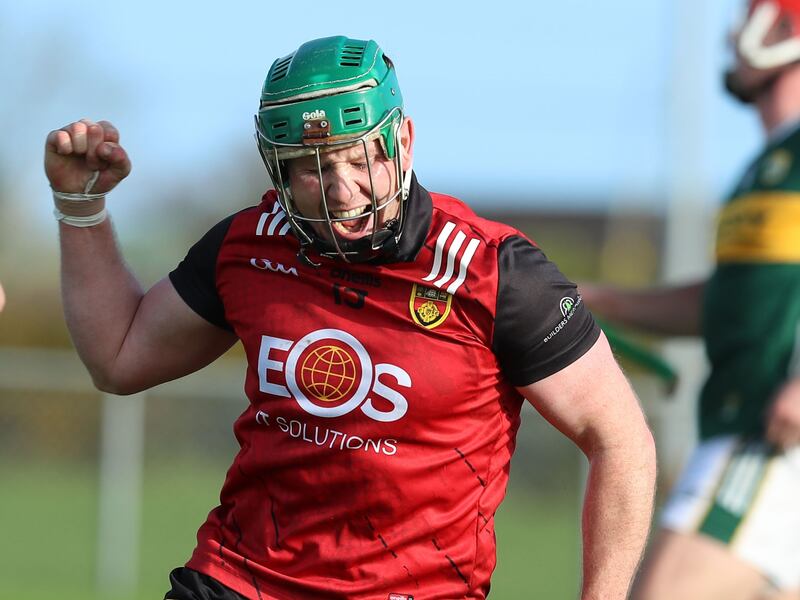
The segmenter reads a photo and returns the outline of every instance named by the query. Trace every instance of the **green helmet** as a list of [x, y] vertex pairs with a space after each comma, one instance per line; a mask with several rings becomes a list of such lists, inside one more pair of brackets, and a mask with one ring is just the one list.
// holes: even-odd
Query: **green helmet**
[[[392, 62], [375, 42], [338, 36], [312, 40], [302, 45], [294, 52], [275, 61], [269, 71], [261, 93], [261, 101], [256, 120], [256, 137], [260, 151], [288, 220], [301, 243], [301, 256], [307, 260], [305, 249], [312, 245], [323, 255], [355, 262], [368, 260], [396, 246], [402, 231], [410, 173], [404, 174], [401, 168], [398, 133], [403, 120], [402, 97]], [[378, 212], [399, 196], [400, 206], [399, 216], [357, 242], [338, 241], [333, 231], [330, 210], [323, 219], [308, 218], [299, 213], [292, 204], [285, 160], [308, 155], [319, 157], [325, 151], [359, 144], [364, 145], [372, 139], [378, 139], [386, 157], [393, 160], [397, 172], [398, 190], [388, 201], [378, 204], [373, 187], [371, 212], [377, 224]], [[332, 240], [322, 240], [310, 226], [313, 221], [327, 223]], [[325, 200], [324, 186], [320, 185]]]

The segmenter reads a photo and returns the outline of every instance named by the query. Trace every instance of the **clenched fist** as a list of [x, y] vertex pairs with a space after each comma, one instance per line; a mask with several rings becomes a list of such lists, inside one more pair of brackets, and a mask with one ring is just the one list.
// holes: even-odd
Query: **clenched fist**
[[[109, 121], [94, 122], [87, 119], [81, 119], [57, 130], [51, 131], [47, 137], [45, 151], [45, 172], [53, 190], [68, 193], [83, 193], [87, 191], [94, 193], [105, 193], [112, 189], [131, 172], [131, 164], [126, 152], [119, 143], [119, 132]], [[91, 190], [84, 189], [92, 178], [95, 171], [99, 175]]]

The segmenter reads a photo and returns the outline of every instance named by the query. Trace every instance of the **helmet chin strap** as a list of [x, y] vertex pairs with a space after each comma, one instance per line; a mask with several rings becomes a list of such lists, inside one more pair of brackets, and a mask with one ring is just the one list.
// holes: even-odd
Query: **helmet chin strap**
[[398, 233], [400, 229], [400, 220], [392, 219], [385, 223], [381, 229], [375, 233], [374, 239], [377, 247], [373, 247], [373, 238], [371, 234], [355, 240], [337, 240], [338, 247], [329, 241], [321, 238], [314, 232], [314, 241], [307, 243], [302, 243], [297, 255], [300, 260], [309, 266], [317, 268], [322, 264], [314, 261], [306, 254], [310, 248], [316, 249], [319, 254], [328, 258], [341, 259], [350, 263], [359, 263], [368, 262], [380, 256], [387, 256], [396, 252], [399, 244]]

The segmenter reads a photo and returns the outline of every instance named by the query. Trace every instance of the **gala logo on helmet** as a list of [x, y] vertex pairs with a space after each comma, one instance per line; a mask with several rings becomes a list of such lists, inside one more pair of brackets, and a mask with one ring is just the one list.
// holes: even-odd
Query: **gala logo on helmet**
[[308, 112], [304, 112], [302, 115], [303, 120], [313, 120], [325, 118], [326, 114], [325, 110], [320, 109], [316, 109], [316, 110]]

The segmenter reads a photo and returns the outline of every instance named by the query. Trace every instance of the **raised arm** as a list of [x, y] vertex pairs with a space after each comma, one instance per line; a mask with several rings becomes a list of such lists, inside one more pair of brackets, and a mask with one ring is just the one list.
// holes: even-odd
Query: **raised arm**
[[[166, 277], [146, 293], [125, 264], [116, 242], [110, 220], [106, 219], [92, 226], [75, 226], [75, 220], [67, 218], [59, 223], [61, 256], [62, 294], [67, 325], [77, 350], [98, 388], [120, 394], [133, 393], [192, 372], [206, 365], [228, 349], [236, 340], [234, 335], [206, 322], [186, 305]], [[82, 120], [50, 133], [47, 138], [45, 152], [45, 171], [53, 191], [75, 194], [109, 192], [130, 173], [131, 163], [119, 140], [119, 133], [109, 122]], [[96, 171], [97, 178], [90, 190], [86, 189]]]
[[594, 314], [611, 322], [656, 334], [672, 336], [695, 336], [700, 334], [700, 319], [702, 298], [705, 282], [694, 282], [685, 285], [662, 287], [640, 290], [629, 290], [615, 287], [590, 284], [580, 284], [580, 292], [587, 305]]
[[523, 394], [544, 417], [574, 442], [588, 458], [590, 467], [583, 512], [583, 579], [581, 600], [625, 600], [641, 557], [651, 522], [656, 470], [654, 441], [634, 393], [614, 359], [602, 333], [595, 345], [580, 358], [564, 369], [542, 380], [520, 389]]

